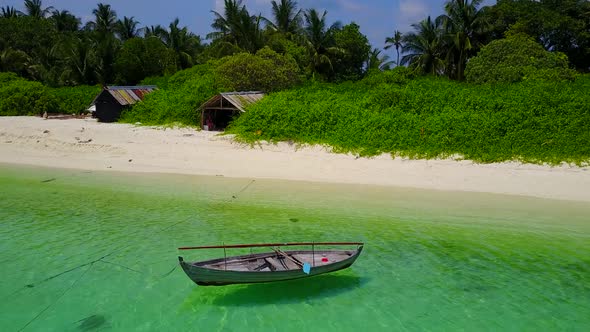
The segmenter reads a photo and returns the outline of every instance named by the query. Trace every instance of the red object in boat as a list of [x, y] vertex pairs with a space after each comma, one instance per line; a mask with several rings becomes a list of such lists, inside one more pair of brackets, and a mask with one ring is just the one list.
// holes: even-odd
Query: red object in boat
[[328, 258], [324, 257], [322, 258], [322, 262], [328, 262]]

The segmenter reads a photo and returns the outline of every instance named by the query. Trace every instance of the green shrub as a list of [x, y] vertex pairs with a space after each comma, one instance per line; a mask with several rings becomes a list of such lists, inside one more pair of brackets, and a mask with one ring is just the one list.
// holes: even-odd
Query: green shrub
[[215, 88], [211, 64], [198, 65], [191, 68], [178, 72], [169, 79], [167, 83], [167, 88], [159, 89], [147, 95], [143, 101], [132, 106], [132, 108], [123, 112], [120, 121], [131, 123], [140, 122], [147, 125], [180, 124], [194, 126], [200, 123], [200, 113], [196, 112], [200, 105], [218, 92]]
[[142, 80], [139, 84], [140, 85], [152, 85], [156, 86], [160, 89], [166, 89], [168, 86], [168, 82], [171, 76], [169, 75], [165, 75], [167, 76], [156, 76], [148, 77]]
[[157, 76], [175, 72], [176, 70], [176, 56], [173, 50], [168, 49], [159, 38], [153, 37], [147, 38], [132, 38], [125, 41], [118, 53], [114, 65], [117, 75], [117, 83], [127, 85], [135, 85], [147, 76]]
[[[3, 84], [8, 83], [15, 80], [22, 80], [22, 78], [18, 77], [17, 74], [16, 74], [12, 72], [0, 72], [0, 84]], [[0, 87], [1, 89], [1, 85]]]
[[[529, 81], [516, 84], [474, 85], [433, 78], [415, 79], [402, 84], [380, 83], [369, 84], [365, 81], [337, 85], [315, 84], [292, 90], [274, 93], [248, 108], [244, 114], [231, 124], [228, 132], [237, 134], [239, 138], [246, 141], [265, 140], [325, 144], [332, 146], [335, 151], [372, 155], [382, 153], [419, 158], [451, 157], [456, 155], [481, 162], [495, 162], [515, 159], [530, 162], [546, 162], [555, 164], [563, 161], [581, 163], [590, 161], [590, 93], [590, 78], [584, 77], [572, 82]], [[389, 73], [381, 77], [368, 77], [371, 82], [386, 81]]]
[[242, 53], [222, 59], [215, 70], [216, 83], [227, 90], [238, 91], [251, 91], [258, 90], [268, 92], [283, 90], [293, 86], [301, 82], [299, 77], [300, 71], [296, 62], [292, 57], [279, 54], [266, 47], [258, 51], [255, 55], [247, 53]]
[[408, 83], [411, 79], [415, 77], [414, 71], [404, 66], [398, 66], [391, 70], [381, 71], [371, 71], [361, 82], [361, 84], [369, 86], [376, 86], [382, 84], [404, 84]]
[[568, 68], [568, 59], [565, 54], [558, 52], [548, 52], [542, 46], [526, 35], [522, 34], [515, 34], [506, 39], [496, 40], [483, 47], [476, 57], [469, 60], [465, 72], [467, 81], [475, 83], [498, 82], [517, 82], [525, 80], [537, 80], [560, 81], [575, 79], [575, 71]]
[[83, 86], [52, 88], [48, 90], [55, 99], [57, 103], [57, 112], [67, 114], [80, 114], [86, 110], [101, 90], [101, 86]]
[[9, 74], [0, 75], [0, 81], [4, 81], [0, 85], [0, 116], [33, 115], [40, 115], [46, 112], [50, 113], [54, 112], [58, 112], [58, 104], [56, 99], [45, 86], [38, 82], [34, 82], [22, 79]]

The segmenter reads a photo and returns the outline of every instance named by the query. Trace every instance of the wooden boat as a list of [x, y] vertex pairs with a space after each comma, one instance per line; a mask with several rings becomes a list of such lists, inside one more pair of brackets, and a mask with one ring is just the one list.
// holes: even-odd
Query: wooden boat
[[[260, 283], [289, 280], [308, 277], [336, 271], [344, 269], [352, 265], [361, 253], [363, 248], [363, 243], [357, 242], [325, 242], [323, 243], [280, 243], [190, 247], [177, 248], [181, 250], [223, 248], [225, 253], [226, 249], [239, 248], [267, 247], [272, 248], [271, 252], [235, 256], [197, 262], [186, 262], [182, 257], [178, 257], [181, 266], [190, 279], [199, 285], [212, 286], [219, 286], [233, 284]], [[356, 245], [357, 249], [349, 250], [316, 250], [315, 246], [327, 246]], [[286, 246], [312, 246], [312, 250], [294, 250], [284, 251], [279, 248]]]

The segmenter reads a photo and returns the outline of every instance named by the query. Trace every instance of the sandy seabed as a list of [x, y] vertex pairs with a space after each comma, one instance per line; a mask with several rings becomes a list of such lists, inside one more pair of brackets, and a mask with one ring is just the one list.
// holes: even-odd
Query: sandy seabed
[[318, 146], [299, 147], [285, 143], [274, 144], [262, 143], [251, 146], [235, 142], [230, 135], [221, 135], [215, 132], [198, 131], [192, 128], [162, 128], [113, 123], [99, 123], [92, 119], [45, 119], [37, 117], [0, 117], [0, 163], [91, 170], [209, 175], [245, 178], [265, 178], [304, 181], [392, 186], [453, 191], [469, 191], [531, 196], [545, 198], [582, 201], [590, 201], [590, 167], [564, 166], [553, 167], [512, 162], [488, 164], [480, 164], [469, 161], [441, 160], [412, 160], [384, 155], [371, 158], [359, 158], [352, 154], [342, 154], [330, 153], [329, 148]]

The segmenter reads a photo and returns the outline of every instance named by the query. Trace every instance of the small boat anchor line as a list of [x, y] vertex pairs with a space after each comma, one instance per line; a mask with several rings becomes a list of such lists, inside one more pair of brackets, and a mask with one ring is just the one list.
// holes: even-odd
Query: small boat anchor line
[[[178, 250], [206, 249], [223, 248], [225, 257], [211, 260], [196, 262], [186, 262], [182, 257], [178, 257], [181, 266], [190, 279], [199, 285], [210, 286], [219, 286], [233, 284], [262, 283], [289, 280], [313, 276], [345, 269], [352, 265], [361, 254], [364, 244], [360, 242], [307, 242], [303, 243], [276, 243], [189, 247], [182, 247]], [[255, 247], [264, 247], [271, 248], [272, 252], [245, 255], [228, 257], [225, 255], [226, 249], [239, 248], [253, 248]], [[315, 246], [357, 246], [352, 250], [316, 250]], [[279, 248], [290, 246], [311, 246], [312, 250], [284, 251]]]

